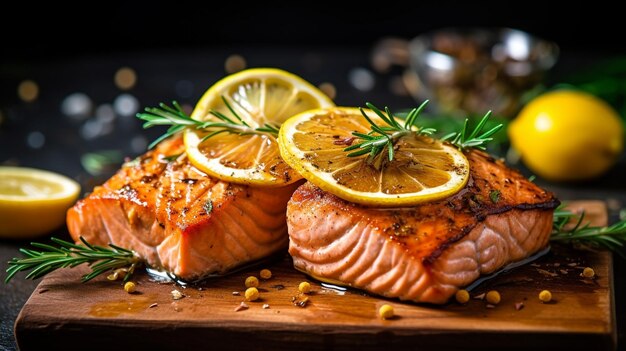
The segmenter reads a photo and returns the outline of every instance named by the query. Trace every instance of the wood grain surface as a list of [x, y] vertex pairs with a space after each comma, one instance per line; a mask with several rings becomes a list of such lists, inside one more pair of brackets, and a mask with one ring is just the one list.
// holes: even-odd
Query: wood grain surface
[[[325, 288], [292, 268], [290, 259], [285, 257], [258, 267], [184, 288], [170, 283], [156, 283], [145, 273], [137, 277], [137, 294], [126, 294], [120, 282], [108, 282], [103, 276], [83, 285], [78, 278], [87, 270], [82, 268], [55, 272], [45, 277], [23, 308], [16, 322], [15, 331], [20, 350], [108, 350], [116, 348], [163, 350], [193, 348], [223, 350], [289, 350], [296, 349], [365, 350], [385, 348], [418, 350], [493, 349], [528, 349], [607, 350], [615, 348], [615, 322], [612, 286], [612, 256], [606, 252], [577, 251], [569, 247], [555, 245], [549, 254], [532, 263], [502, 274], [485, 282], [472, 291], [472, 298], [492, 289], [499, 290], [502, 302], [492, 307], [482, 300], [473, 298], [465, 306], [453, 302], [443, 306], [420, 305], [370, 296], [354, 289], [343, 292]], [[243, 300], [244, 280], [249, 275], [259, 276], [260, 268], [270, 268], [274, 277], [260, 282], [261, 300], [247, 303], [249, 309], [235, 311]], [[585, 201], [572, 206], [583, 209], [598, 224], [605, 224], [607, 220], [603, 202]], [[393, 305], [397, 316], [390, 320], [381, 320], [377, 315], [378, 308], [385, 303]], [[297, 286], [302, 281], [310, 281], [314, 291], [306, 296], [298, 295]], [[539, 302], [538, 295], [543, 288], [551, 291], [555, 301], [546, 304]], [[595, 279], [584, 279], [579, 275], [587, 265], [596, 271]], [[171, 293], [175, 288], [186, 296], [175, 301]], [[294, 300], [309, 299], [304, 307], [294, 306]]]

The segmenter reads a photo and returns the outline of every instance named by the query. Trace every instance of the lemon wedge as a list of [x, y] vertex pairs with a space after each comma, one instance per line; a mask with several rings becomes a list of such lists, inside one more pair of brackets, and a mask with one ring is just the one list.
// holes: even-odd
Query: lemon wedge
[[11, 167], [0, 167], [0, 237], [9, 238], [29, 238], [44, 234], [61, 226], [65, 220], [66, 211], [76, 200], [80, 191], [80, 187], [78, 183], [62, 175], [47, 171], [29, 168]]
[[[279, 135], [280, 153], [285, 161], [305, 178], [322, 189], [348, 201], [370, 206], [385, 207], [409, 206], [445, 198], [459, 191], [467, 183], [469, 175], [469, 164], [463, 153], [453, 146], [423, 135], [409, 134], [398, 141], [395, 145], [394, 159], [378, 168], [366, 162], [368, 155], [348, 157], [344, 149], [354, 141], [353, 132], [368, 133], [370, 125], [357, 108], [338, 108], [307, 111], [292, 117], [282, 125]], [[363, 110], [376, 124], [383, 123], [377, 115], [369, 110]]]
[[[277, 69], [260, 68], [245, 70], [226, 77], [211, 87], [198, 102], [192, 114], [192, 118], [203, 121], [217, 119], [209, 112], [213, 110], [232, 117], [233, 112], [224, 101], [228, 102], [236, 114], [252, 128], [262, 127], [267, 124], [278, 127], [291, 116], [306, 110], [334, 106], [333, 102], [321, 91], [296, 75]], [[278, 145], [275, 136], [269, 133], [236, 134], [226, 133], [215, 135], [203, 141], [208, 132], [189, 129], [184, 134], [186, 152], [192, 164], [201, 170], [219, 179], [235, 183], [263, 186], [281, 186], [298, 181], [302, 177], [287, 165], [280, 156]]]

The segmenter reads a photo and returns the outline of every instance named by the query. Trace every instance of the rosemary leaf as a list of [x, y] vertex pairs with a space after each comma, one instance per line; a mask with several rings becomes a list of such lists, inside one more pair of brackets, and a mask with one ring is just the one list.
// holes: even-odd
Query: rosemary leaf
[[464, 150], [470, 148], [477, 148], [482, 150], [486, 149], [485, 145], [489, 142], [493, 140], [492, 136], [500, 130], [503, 126], [503, 124], [499, 124], [484, 132], [482, 131], [491, 115], [491, 111], [488, 111], [470, 133], [469, 128], [469, 119], [466, 118], [460, 133], [459, 131], [450, 133], [441, 138], [442, 140], [447, 141], [456, 146], [461, 150]]
[[[585, 219], [585, 213], [577, 214], [564, 209], [564, 204], [555, 209], [553, 220], [553, 228], [550, 240], [552, 241], [569, 243], [579, 246], [594, 248], [605, 248], [617, 253], [626, 259], [626, 220], [622, 219], [612, 225], [604, 227], [596, 226], [591, 226]], [[575, 224], [568, 229], [568, 225], [575, 220]]]
[[426, 99], [418, 108], [412, 109], [407, 115], [403, 124], [399, 123], [396, 118], [387, 106], [383, 111], [367, 101], [366, 106], [378, 116], [384, 123], [384, 125], [380, 125], [374, 122], [368, 115], [363, 108], [360, 108], [361, 113], [370, 125], [371, 131], [366, 134], [358, 132], [351, 133], [355, 139], [361, 141], [344, 148], [344, 152], [349, 152], [346, 157], [355, 157], [368, 154], [367, 163], [378, 168], [382, 167], [384, 157], [380, 154], [386, 150], [386, 158], [390, 163], [394, 158], [394, 147], [397, 142], [404, 137], [410, 134], [422, 134], [429, 135], [434, 133], [436, 129], [430, 128], [424, 129], [417, 127], [415, 123], [417, 118], [428, 102]]
[[207, 215], [211, 213], [213, 209], [213, 204], [212, 200], [207, 200], [203, 207]]
[[31, 243], [31, 245], [41, 251], [29, 249], [19, 249], [25, 258], [14, 258], [9, 261], [5, 280], [7, 284], [18, 272], [27, 271], [26, 279], [37, 279], [57, 269], [77, 266], [84, 263], [88, 263], [92, 271], [81, 278], [83, 282], [90, 280], [99, 275], [114, 269], [129, 267], [129, 273], [141, 260], [133, 251], [116, 246], [112, 244], [107, 247], [92, 245], [81, 236], [81, 244], [76, 244], [56, 238], [51, 239], [58, 247], [41, 243]]
[[179, 154], [175, 154], [168, 156], [162, 158], [162, 159], [167, 162], [172, 162], [179, 158], [183, 153], [177, 153]]
[[187, 115], [179, 104], [175, 101], [172, 102], [173, 108], [161, 102], [158, 107], [146, 108], [144, 113], [137, 113], [136, 117], [144, 121], [143, 128], [145, 129], [160, 125], [169, 126], [165, 133], [152, 142], [149, 146], [150, 149], [154, 147], [160, 142], [189, 128], [197, 130], [206, 131], [208, 134], [203, 137], [202, 141], [222, 133], [233, 133], [242, 135], [253, 134], [268, 134], [277, 138], [279, 127], [268, 124], [258, 127], [251, 127], [235, 110], [224, 96], [221, 97], [232, 116], [232, 118], [216, 110], [212, 110], [208, 112], [218, 120], [202, 121], [196, 120]]
[[499, 201], [501, 194], [502, 193], [498, 190], [491, 190], [489, 194], [490, 200], [495, 204]]

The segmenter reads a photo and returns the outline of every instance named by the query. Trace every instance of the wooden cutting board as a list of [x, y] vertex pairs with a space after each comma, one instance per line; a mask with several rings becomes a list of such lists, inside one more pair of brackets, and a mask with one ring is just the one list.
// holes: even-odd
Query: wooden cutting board
[[[62, 270], [46, 276], [24, 306], [15, 324], [17, 342], [22, 351], [47, 349], [79, 350], [150, 349], [281, 350], [299, 349], [365, 350], [387, 348], [395, 350], [512, 349], [586, 350], [615, 349], [616, 338], [612, 276], [612, 257], [610, 253], [577, 251], [567, 247], [554, 245], [550, 253], [536, 261], [488, 280], [472, 291], [472, 297], [493, 289], [500, 291], [502, 302], [491, 309], [481, 299], [472, 299], [466, 306], [453, 302], [444, 306], [417, 305], [371, 296], [352, 290], [341, 292], [325, 288], [293, 269], [289, 257], [262, 266], [208, 281], [196, 286], [183, 288], [172, 283], [156, 283], [146, 274], [138, 275], [138, 293], [129, 295], [122, 288], [121, 283], [99, 278], [83, 285], [78, 280], [87, 269]], [[270, 268], [274, 277], [260, 283], [261, 301], [248, 303], [249, 309], [234, 311], [243, 300], [243, 295], [245, 277], [258, 274], [260, 268]], [[603, 203], [585, 201], [573, 205], [585, 208], [588, 215], [597, 224], [607, 224], [606, 210]], [[302, 281], [311, 281], [314, 290], [305, 307], [295, 306], [291, 299], [297, 296], [297, 286]], [[397, 317], [386, 321], [377, 317], [377, 310], [384, 302], [394, 306]], [[537, 296], [543, 288], [552, 291], [555, 302], [542, 304]], [[595, 270], [596, 278], [591, 280], [580, 277], [583, 268], [588, 266]], [[174, 301], [171, 293], [175, 288], [186, 296]]]

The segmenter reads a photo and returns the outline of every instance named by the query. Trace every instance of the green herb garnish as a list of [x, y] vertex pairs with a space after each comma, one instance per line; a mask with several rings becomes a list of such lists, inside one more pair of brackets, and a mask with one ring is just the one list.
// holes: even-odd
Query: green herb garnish
[[491, 190], [489, 194], [490, 200], [495, 204], [499, 201], [501, 194], [502, 193], [498, 190]]
[[374, 164], [375, 160], [383, 151], [387, 150], [387, 157], [388, 161], [393, 161], [394, 157], [394, 146], [401, 138], [410, 134], [420, 134], [431, 135], [436, 131], [432, 128], [421, 128], [416, 125], [417, 118], [428, 102], [426, 99], [418, 108], [412, 109], [407, 115], [403, 123], [400, 123], [386, 106], [384, 112], [369, 102], [365, 105], [382, 119], [385, 124], [381, 125], [376, 124], [367, 114], [362, 107], [360, 110], [372, 129], [366, 134], [354, 131], [351, 135], [363, 141], [343, 149], [347, 152], [353, 151], [346, 156], [353, 157], [368, 154], [367, 163]]
[[202, 141], [219, 134], [224, 133], [233, 133], [241, 135], [252, 134], [269, 134], [275, 137], [278, 135], [279, 127], [267, 123], [260, 127], [252, 127], [243, 119], [236, 112], [224, 96], [221, 97], [223, 101], [233, 117], [229, 117], [219, 111], [211, 110], [209, 113], [214, 116], [217, 120], [202, 121], [193, 119], [183, 111], [182, 107], [175, 101], [172, 102], [173, 108], [161, 102], [158, 107], [146, 108], [144, 113], [138, 113], [136, 117], [146, 122], [142, 125], [144, 129], [159, 125], [164, 125], [169, 126], [166, 132], [150, 144], [148, 148], [152, 148], [165, 139], [187, 129], [203, 130], [209, 133], [202, 138]]
[[213, 204], [212, 200], [207, 200], [203, 206], [203, 210], [204, 209], [207, 215], [211, 213], [213, 209]]
[[109, 248], [90, 244], [84, 238], [80, 237], [82, 244], [74, 244], [54, 237], [50, 239], [59, 247], [40, 243], [31, 243], [32, 246], [43, 251], [23, 248], [19, 250], [27, 258], [14, 258], [8, 262], [6, 284], [20, 271], [31, 271], [26, 275], [26, 279], [37, 279], [55, 270], [68, 267], [72, 268], [87, 262], [91, 268], [91, 273], [85, 274], [82, 278], [83, 283], [109, 271], [121, 268], [129, 268], [124, 280], [128, 280], [141, 260], [133, 251], [109, 243]]
[[162, 159], [167, 162], [172, 162], [179, 158], [183, 153], [177, 153], [179, 154], [175, 154], [168, 156], [162, 158]]
[[470, 148], [477, 148], [482, 150], [486, 149], [485, 144], [493, 140], [492, 136], [502, 128], [504, 124], [499, 124], [485, 132], [481, 132], [487, 122], [491, 114], [489, 110], [482, 118], [470, 134], [468, 130], [469, 119], [466, 118], [462, 130], [459, 132], [453, 132], [448, 134], [441, 138], [441, 140], [447, 141], [456, 146], [461, 150], [464, 150]]
[[[626, 242], [626, 220], [622, 219], [616, 223], [612, 225], [604, 227], [590, 225], [584, 221], [585, 213], [577, 214], [564, 209], [564, 204], [555, 209], [553, 220], [553, 230], [550, 240], [555, 241], [569, 243], [579, 247], [600, 248], [605, 248], [617, 253], [626, 259], [626, 252], [625, 248]], [[568, 224], [575, 220], [575, 225], [569, 227]]]
[[[431, 135], [436, 132], [436, 128], [421, 127], [416, 124], [417, 118], [425, 107], [429, 100], [425, 100], [418, 108], [412, 109], [406, 116], [403, 123], [396, 118], [386, 106], [384, 112], [369, 102], [365, 105], [383, 120], [384, 124], [379, 125], [372, 120], [361, 107], [360, 111], [370, 125], [371, 130], [366, 134], [358, 132], [351, 133], [359, 142], [344, 149], [344, 151], [349, 152], [348, 157], [354, 157], [368, 154], [367, 163], [380, 168], [383, 160], [379, 155], [386, 150], [388, 162], [394, 160], [394, 147], [397, 142], [404, 137], [411, 134]], [[493, 140], [493, 135], [503, 128], [503, 124], [498, 124], [487, 131], [482, 132], [491, 114], [490, 110], [482, 118], [473, 130], [469, 132], [469, 119], [466, 119], [460, 132], [451, 132], [440, 139], [444, 141], [448, 141], [462, 150], [470, 148], [476, 148], [484, 150], [487, 143]]]

